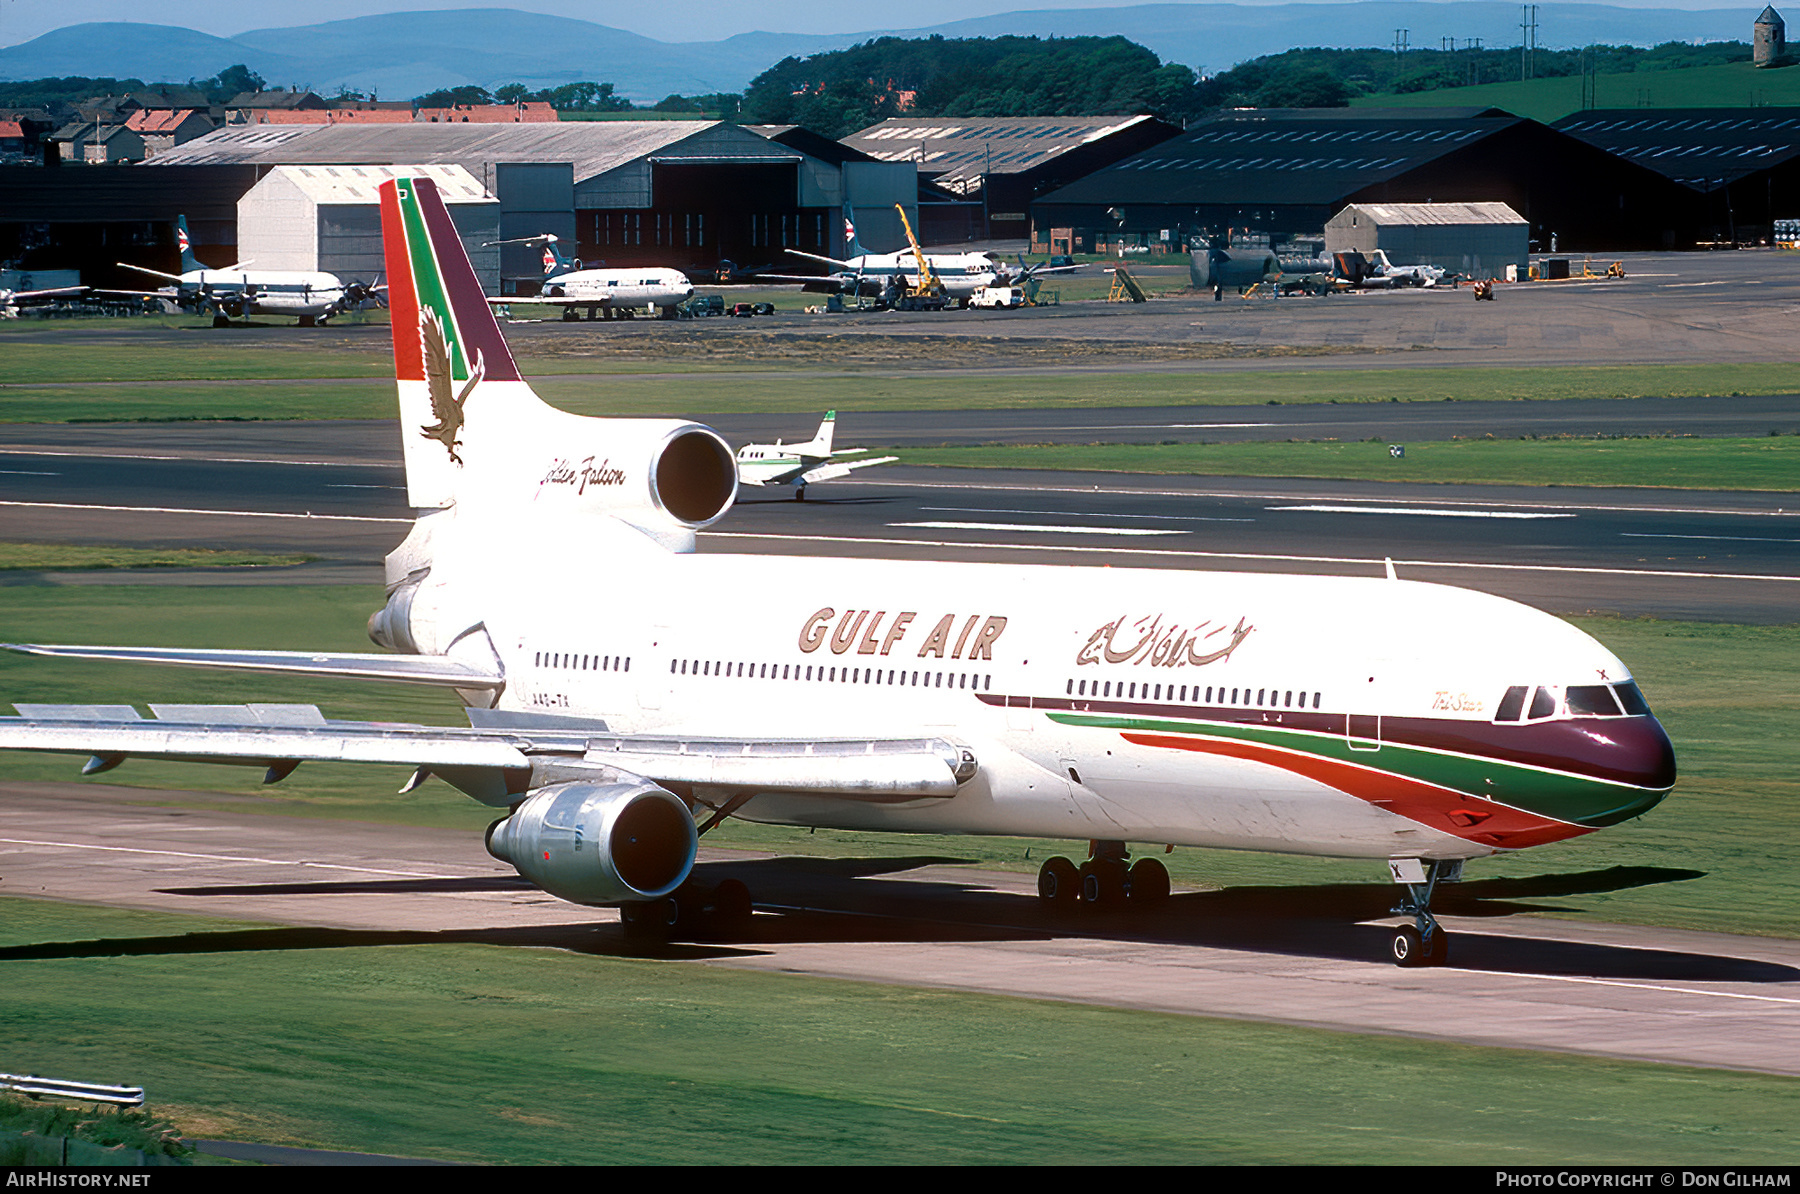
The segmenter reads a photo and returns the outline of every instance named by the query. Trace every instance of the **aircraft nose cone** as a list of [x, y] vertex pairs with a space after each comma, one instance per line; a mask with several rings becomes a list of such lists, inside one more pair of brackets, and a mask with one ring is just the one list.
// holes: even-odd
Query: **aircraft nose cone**
[[1677, 780], [1677, 766], [1672, 742], [1656, 717], [1645, 715], [1622, 718], [1580, 719], [1570, 723], [1589, 744], [1577, 752], [1591, 773], [1643, 789], [1642, 794], [1590, 823], [1613, 824], [1639, 815], [1660, 803]]

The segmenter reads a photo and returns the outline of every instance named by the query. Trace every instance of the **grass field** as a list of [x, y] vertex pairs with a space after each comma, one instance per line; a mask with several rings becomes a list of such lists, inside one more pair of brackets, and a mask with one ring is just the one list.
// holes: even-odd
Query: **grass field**
[[0, 571], [59, 571], [157, 567], [280, 567], [297, 565], [313, 558], [305, 555], [273, 555], [194, 548], [163, 548], [151, 549], [126, 547], [54, 545], [0, 542]]
[[1776, 1078], [717, 969], [699, 964], [489, 946], [384, 944], [377, 936], [294, 930], [13, 899], [0, 900], [0, 1018], [7, 1022], [9, 1067], [144, 1084], [153, 1110], [195, 1135], [488, 1163], [1523, 1164], [1789, 1164], [1800, 1114], [1800, 1084]]
[[[1085, 408], [1461, 401], [1543, 401], [1653, 397], [1718, 397], [1787, 393], [1794, 389], [1794, 367], [1781, 364], [1618, 366], [1583, 368], [1396, 368], [1233, 370], [1227, 365], [1201, 372], [1114, 371], [1022, 372], [958, 376], [952, 384], [928, 371], [767, 363], [735, 364], [727, 377], [708, 376], [726, 367], [698, 362], [668, 364], [563, 357], [521, 362], [543, 398], [576, 414], [685, 416], [751, 412], [812, 413], [839, 407], [865, 411], [977, 409]], [[14, 381], [0, 386], [0, 423], [278, 419], [387, 419], [394, 413], [390, 363], [384, 357], [380, 375], [372, 369], [367, 379], [205, 380], [189, 386], [156, 378], [83, 385], [65, 381]], [[339, 369], [332, 359], [312, 362], [314, 371]]]
[[[1674, 795], [1645, 818], [1571, 842], [1470, 864], [1470, 880], [1553, 877], [1536, 909], [1590, 919], [1800, 937], [1800, 746], [1790, 731], [1800, 700], [1800, 627], [1750, 627], [1589, 618], [1578, 622], [1628, 662], [1678, 747], [1682, 779]], [[0, 623], [10, 641], [343, 650], [367, 650], [362, 623], [382, 598], [378, 588], [301, 587], [240, 588], [0, 587]], [[329, 717], [464, 725], [453, 699], [423, 686], [366, 684], [0, 655], [0, 702], [316, 702]], [[479, 834], [492, 812], [437, 782], [397, 797], [408, 768], [308, 763], [275, 788], [260, 786], [260, 769], [131, 762], [98, 782], [144, 786], [144, 801], [246, 811], [245, 795], [267, 813], [467, 829]], [[1033, 873], [1047, 853], [1070, 850], [1069, 844], [1010, 838], [927, 837], [787, 829], [730, 821], [707, 837], [710, 846], [847, 857], [937, 854], [984, 866]], [[1308, 885], [1386, 883], [1377, 864], [1182, 848], [1166, 858], [1178, 885], [1194, 888], [1291, 888], [1302, 905]], [[63, 756], [0, 752], [0, 780], [73, 780], [81, 760]], [[1613, 888], [1589, 879], [1615, 868], [1641, 868], [1645, 878]]]
[[[1758, 69], [1748, 62], [1673, 70], [1598, 74], [1595, 108], [1774, 107], [1800, 105], [1800, 68]], [[1583, 108], [1581, 76], [1497, 83], [1400, 95], [1392, 94], [1373, 95], [1354, 101], [1353, 105], [1380, 108], [1397, 107], [1492, 106], [1548, 124]]]
[[1406, 443], [1403, 458], [1392, 457], [1388, 442], [1261, 442], [1234, 444], [1086, 445], [1018, 445], [893, 449], [905, 464], [968, 468], [1075, 470], [1163, 474], [1295, 477], [1437, 483], [1548, 486], [1636, 486], [1789, 492], [1800, 489], [1800, 436], [1791, 434], [1753, 438], [1588, 438], [1455, 440]]

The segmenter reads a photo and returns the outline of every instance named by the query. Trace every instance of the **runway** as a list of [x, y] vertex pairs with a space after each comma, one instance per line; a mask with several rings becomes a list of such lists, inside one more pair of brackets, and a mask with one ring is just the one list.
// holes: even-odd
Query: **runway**
[[[1388, 885], [1244, 889], [1177, 895], [1162, 915], [1053, 916], [1039, 909], [1030, 876], [975, 871], [928, 859], [773, 860], [764, 856], [705, 851], [697, 871], [710, 881], [734, 875], [750, 885], [760, 909], [745, 940], [728, 945], [673, 945], [659, 952], [673, 963], [739, 968], [1054, 1000], [1791, 1075], [1800, 1074], [1800, 942], [1571, 922], [1527, 915], [1610, 880], [1607, 875], [1577, 874], [1463, 884], [1439, 900], [1453, 941], [1449, 968], [1403, 972], [1380, 960], [1386, 935], [1377, 925], [1393, 895]], [[533, 890], [484, 853], [477, 834], [148, 806], [154, 794], [91, 784], [0, 784], [0, 893], [239, 918], [285, 927], [178, 938], [49, 943], [0, 951], [0, 975], [9, 960], [40, 957], [461, 942], [634, 955], [611, 911], [576, 908]]]
[[[784, 490], [744, 489], [733, 512], [701, 535], [702, 551], [1001, 560], [1168, 568], [1380, 574], [1390, 558], [1404, 577], [1480, 588], [1561, 613], [1605, 611], [1628, 615], [1786, 624], [1800, 604], [1800, 505], [1791, 494], [1483, 486], [881, 467], [857, 477], [815, 486], [804, 504]], [[129, 570], [55, 576], [56, 583], [379, 583], [381, 560], [409, 525], [394, 423], [102, 428], [13, 426], [0, 433], [0, 540], [210, 547], [311, 554], [319, 561], [299, 568], [219, 573]], [[1089, 420], [1092, 412], [1036, 412]]]

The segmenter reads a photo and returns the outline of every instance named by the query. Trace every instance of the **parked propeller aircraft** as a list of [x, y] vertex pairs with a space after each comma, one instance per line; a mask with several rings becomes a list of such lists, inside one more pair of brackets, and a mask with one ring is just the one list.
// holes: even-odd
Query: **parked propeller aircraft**
[[86, 292], [89, 288], [82, 285], [34, 290], [19, 290], [0, 288], [0, 318], [17, 318], [22, 307], [39, 304], [56, 298], [73, 297]]
[[845, 204], [844, 219], [848, 258], [837, 259], [790, 249], [789, 254], [835, 267], [833, 272], [823, 275], [785, 275], [764, 273], [757, 276], [759, 281], [801, 285], [807, 291], [885, 298], [900, 290], [919, 287], [921, 274], [918, 257], [922, 255], [931, 274], [935, 276], [951, 299], [964, 303], [985, 287], [1015, 285], [1036, 274], [1072, 272], [1079, 266], [1026, 265], [1021, 257], [1016, 268], [994, 253], [972, 252], [952, 254], [916, 253], [910, 249], [888, 254], [867, 253], [858, 240], [851, 205]]
[[129, 263], [118, 263], [120, 267], [171, 281], [173, 285], [154, 292], [106, 291], [101, 292], [167, 300], [186, 310], [212, 312], [214, 327], [227, 327], [232, 319], [256, 316], [293, 316], [302, 327], [322, 324], [335, 315], [379, 301], [383, 286], [341, 282], [335, 274], [319, 271], [250, 270], [245, 262], [223, 269], [208, 269], [194, 256], [184, 216], [177, 218], [177, 235], [182, 273], [172, 274]]
[[810, 483], [840, 478], [857, 469], [894, 461], [899, 458], [890, 456], [846, 462], [837, 458], [867, 452], [865, 448], [832, 449], [836, 411], [826, 413], [812, 441], [785, 446], [779, 439], [773, 444], [749, 444], [739, 450], [736, 457], [739, 484], [756, 486], [773, 485], [793, 485], [795, 500], [805, 501], [806, 486]]
[[469, 728], [326, 720], [313, 705], [214, 706], [26, 705], [0, 722], [0, 747], [87, 754], [89, 775], [141, 756], [258, 765], [274, 783], [307, 759], [409, 763], [414, 787], [434, 775], [499, 811], [487, 849], [555, 897], [620, 909], [632, 932], [693, 933], [742, 929], [751, 905], [743, 885], [690, 882], [699, 837], [728, 815], [768, 823], [863, 830], [1040, 836], [1090, 843], [1087, 859], [1044, 862], [1038, 892], [1048, 906], [1152, 907], [1169, 896], [1168, 872], [1149, 854], [1131, 862], [1127, 843], [1203, 846], [1388, 860], [1404, 894], [1391, 959], [1406, 966], [1443, 962], [1448, 942], [1429, 905], [1437, 884], [1458, 878], [1464, 860], [1571, 838], [1644, 814], [1674, 785], [1674, 751], [1623, 662], [1584, 632], [1528, 607], [1465, 589], [1379, 578], [696, 553], [696, 533], [725, 517], [737, 492], [738, 464], [718, 433], [689, 421], [583, 418], [546, 406], [521, 377], [430, 179], [380, 184], [407, 488], [417, 521], [387, 561], [388, 601], [369, 621], [382, 654], [18, 645], [26, 653], [442, 685], [466, 703]]
[[565, 257], [554, 233], [540, 236], [488, 243], [492, 245], [515, 243], [542, 244], [545, 277], [538, 296], [487, 299], [492, 306], [560, 306], [564, 321], [578, 321], [584, 308], [588, 319], [630, 318], [638, 309], [654, 309], [660, 318], [674, 318], [679, 305], [691, 297], [695, 288], [682, 270], [660, 267], [584, 268], [580, 259]]

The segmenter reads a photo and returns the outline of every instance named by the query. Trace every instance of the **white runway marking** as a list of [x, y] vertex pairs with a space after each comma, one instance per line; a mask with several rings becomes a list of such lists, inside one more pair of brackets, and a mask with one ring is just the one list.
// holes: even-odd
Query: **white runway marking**
[[10, 470], [0, 469], [0, 475], [52, 476], [59, 476], [63, 474], [57, 472], [20, 470]]
[[1159, 536], [1187, 534], [1179, 529], [1148, 528], [1121, 528], [945, 521], [922, 521], [886, 524], [892, 527], [915, 527], [919, 528], [1027, 532], [1122, 536]]
[[1598, 985], [1711, 997], [1737, 999], [1793, 1005], [1800, 1005], [1800, 998], [1793, 998], [1722, 991], [1712, 991], [1659, 984], [1633, 982], [1572, 976], [1539, 974], [1527, 972], [1507, 972], [1515, 977], [1589, 985]]
[[[1383, 568], [1384, 558], [1332, 557], [1297, 555], [1210, 552], [1189, 550], [1099, 546], [1048, 545], [994, 542], [940, 541], [921, 539], [890, 539], [835, 536], [703, 531], [702, 538], [921, 547], [954, 548], [984, 548], [1000, 550], [1133, 555], [1191, 559], [1246, 560], [1289, 563], [1313, 563]], [[1754, 580], [1800, 582], [1797, 575], [1684, 571], [1673, 569], [1636, 569], [1481, 562], [1394, 559], [1396, 567], [1478, 569], [1566, 574], [1588, 574], [1690, 579]]]
[[1093, 512], [939, 507], [920, 507], [927, 512], [972, 513], [981, 514], [1100, 518], [1151, 518], [1159, 520], [1245, 523], [1255, 522], [1254, 518], [1243, 518], [1146, 514], [1114, 514]]
[[0, 838], [0, 844], [32, 846], [120, 853], [129, 853], [228, 862], [300, 867], [399, 876], [411, 878], [467, 878], [471, 876], [429, 872], [416, 872], [294, 860], [212, 854], [41, 840]]
[[1628, 537], [1718, 541], [1789, 543], [1800, 543], [1800, 539], [1790, 539], [1740, 536], [1697, 535], [1663, 533], [1636, 533], [1622, 532], [1621, 537]]
[[[846, 479], [832, 483], [839, 488], [858, 485], [911, 489], [1014, 493], [1049, 493], [1135, 497], [1139, 496], [1223, 499], [1249, 501], [1314, 501], [1317, 495], [1271, 492], [1147, 489], [1114, 487], [1102, 490], [1100, 486], [1038, 485], [887, 480], [883, 481]], [[1522, 509], [1574, 510], [1727, 516], [1800, 518], [1800, 509], [1778, 508], [1773, 510], [1745, 508], [1672, 507], [1597, 503], [1520, 501], [1508, 504]], [[1448, 499], [1432, 499], [1445, 508], [1486, 506], [1493, 503]]]
[[353, 522], [410, 525], [414, 519], [319, 514], [220, 510], [42, 502], [0, 501], [0, 506], [28, 508], [187, 515]]
[[311, 467], [366, 467], [400, 469], [403, 465], [383, 461], [357, 462], [346, 461], [227, 457], [206, 455], [182, 455], [112, 452], [93, 450], [77, 451], [10, 447], [0, 444], [0, 455], [139, 460], [158, 462], [195, 461], [214, 463], [239, 463], [269, 465], [293, 465]]
[[1574, 518], [1578, 515], [1566, 513], [1387, 507], [1313, 504], [1303, 505], [1264, 507], [1272, 511], [1299, 511], [1391, 515], [1418, 515], [1448, 517], [1515, 519]]

